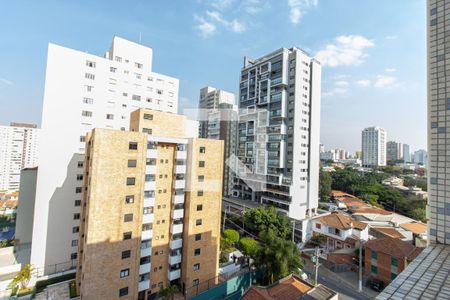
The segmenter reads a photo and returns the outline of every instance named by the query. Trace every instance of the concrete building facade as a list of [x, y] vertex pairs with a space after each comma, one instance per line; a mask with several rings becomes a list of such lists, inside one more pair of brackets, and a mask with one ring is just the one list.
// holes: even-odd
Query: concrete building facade
[[22, 169], [36, 167], [38, 163], [38, 154], [39, 132], [40, 131], [35, 124], [11, 123], [10, 126], [0, 126], [0, 190], [18, 191], [20, 183], [20, 174]]
[[393, 162], [404, 159], [403, 158], [403, 145], [400, 143], [393, 141], [388, 141], [386, 144], [386, 161], [389, 162]]
[[386, 132], [383, 128], [377, 127], [367, 127], [362, 132], [362, 166], [367, 167], [386, 166], [386, 146], [387, 136]]
[[320, 143], [321, 64], [299, 48], [283, 48], [257, 59], [245, 57], [240, 79], [238, 143], [237, 156], [239, 160], [237, 170], [239, 174], [233, 192], [233, 196], [246, 200], [274, 206], [294, 220], [303, 220], [308, 216], [315, 215], [318, 204], [319, 151]]
[[146, 108], [176, 113], [178, 102], [178, 79], [152, 72], [152, 49], [116, 36], [113, 40], [109, 51], [102, 57], [52, 44], [48, 45], [48, 51], [42, 120], [42, 133], [40, 147], [40, 157], [37, 184], [31, 258], [31, 264], [45, 273], [49, 270], [67, 269], [67, 265], [74, 262], [78, 247], [73, 241], [78, 239], [78, 233], [72, 231], [74, 226], [79, 226], [79, 219], [82, 190], [82, 182], [86, 133], [95, 128], [103, 128], [123, 130], [129, 130], [130, 112], [140, 108]]
[[185, 129], [189, 125], [185, 116], [145, 109], [140, 109], [131, 114], [130, 131], [95, 129], [87, 137], [83, 185], [84, 194], [82, 202], [81, 224], [79, 229], [77, 283], [81, 299], [149, 299], [160, 290], [174, 284], [179, 284], [186, 296], [205, 290], [218, 273], [223, 163], [223, 140], [192, 138]]

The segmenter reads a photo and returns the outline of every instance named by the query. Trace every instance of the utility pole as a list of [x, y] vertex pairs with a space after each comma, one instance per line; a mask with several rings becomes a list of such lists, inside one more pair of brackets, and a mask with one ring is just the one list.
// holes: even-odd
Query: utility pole
[[225, 229], [226, 217], [226, 208], [224, 211], [223, 226], [222, 231], [223, 233]]
[[295, 232], [295, 220], [293, 220], [292, 223], [293, 224], [292, 231], [292, 242], [296, 243], [295, 242], [294, 240]]
[[362, 255], [362, 240], [360, 240], [359, 245], [359, 292], [362, 292], [362, 258], [363, 260]]
[[319, 260], [319, 248], [317, 247], [316, 246], [315, 253], [316, 260], [315, 265], [315, 285], [319, 284], [318, 283], [318, 276]]

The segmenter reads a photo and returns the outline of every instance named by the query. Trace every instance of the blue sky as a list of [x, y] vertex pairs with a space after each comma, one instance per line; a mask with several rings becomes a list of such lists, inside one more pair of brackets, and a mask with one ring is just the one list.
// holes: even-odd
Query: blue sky
[[47, 43], [51, 42], [102, 56], [109, 46], [114, 34], [137, 41], [142, 34], [142, 43], [152, 47], [154, 52], [154, 71], [180, 78], [180, 109], [196, 107], [200, 88], [209, 85], [237, 93], [239, 73], [244, 56], [257, 57], [282, 47], [299, 46], [323, 61], [321, 139], [327, 148], [341, 147], [353, 151], [360, 148], [360, 132], [364, 127], [378, 125], [387, 129], [388, 138], [409, 144], [415, 149], [426, 147], [426, 55], [425, 0], [203, 0], [137, 1], [3, 1], [1, 8], [0, 29], [0, 89], [1, 125], [14, 121], [40, 123], [45, 72]]

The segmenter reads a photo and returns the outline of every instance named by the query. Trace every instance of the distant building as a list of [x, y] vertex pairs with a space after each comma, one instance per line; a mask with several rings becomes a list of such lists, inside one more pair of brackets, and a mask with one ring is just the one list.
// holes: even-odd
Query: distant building
[[386, 132], [383, 128], [377, 127], [371, 127], [365, 128], [362, 132], [362, 163], [364, 167], [386, 166], [386, 144], [387, 136]]
[[36, 167], [38, 162], [38, 152], [39, 130], [35, 124], [11, 123], [10, 126], [0, 126], [0, 190], [18, 191], [20, 182], [20, 173], [22, 169], [27, 168]]
[[379, 238], [373, 239], [365, 243], [365, 273], [371, 277], [382, 281], [386, 284], [388, 284], [400, 274], [411, 261], [420, 254], [423, 249], [416, 247], [409, 243], [397, 238], [389, 237], [383, 237]]
[[408, 163], [412, 161], [411, 158], [410, 146], [407, 144], [403, 144], [403, 161], [406, 163]]
[[362, 152], [360, 151], [355, 151], [355, 158], [361, 159], [362, 157]]
[[328, 151], [320, 153], [320, 160], [322, 161], [326, 161], [330, 160], [334, 161], [336, 158], [335, 152], [333, 151]]
[[325, 152], [325, 148], [324, 144], [320, 144], [319, 147], [319, 153], [321, 153]]
[[394, 162], [402, 159], [403, 157], [403, 148], [401, 143], [398, 143], [394, 141], [388, 141], [386, 145], [386, 158], [387, 162]]
[[426, 150], [421, 149], [414, 152], [414, 159], [413, 157], [414, 163], [419, 164], [423, 164], [421, 165], [427, 166], [428, 164], [428, 155]]

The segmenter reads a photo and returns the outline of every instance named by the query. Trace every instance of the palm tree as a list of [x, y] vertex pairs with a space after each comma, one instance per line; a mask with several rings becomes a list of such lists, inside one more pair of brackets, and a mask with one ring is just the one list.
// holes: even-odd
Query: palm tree
[[31, 274], [34, 270], [34, 268], [32, 268], [30, 264], [26, 264], [17, 274], [15, 278], [12, 281], [9, 286], [12, 288], [20, 287], [19, 291], [20, 290], [26, 289], [26, 288], [28, 284], [31, 279]]
[[158, 292], [158, 297], [163, 299], [166, 300], [173, 300], [176, 293], [179, 292], [179, 289], [177, 285], [169, 285], [169, 286], [165, 288]]

